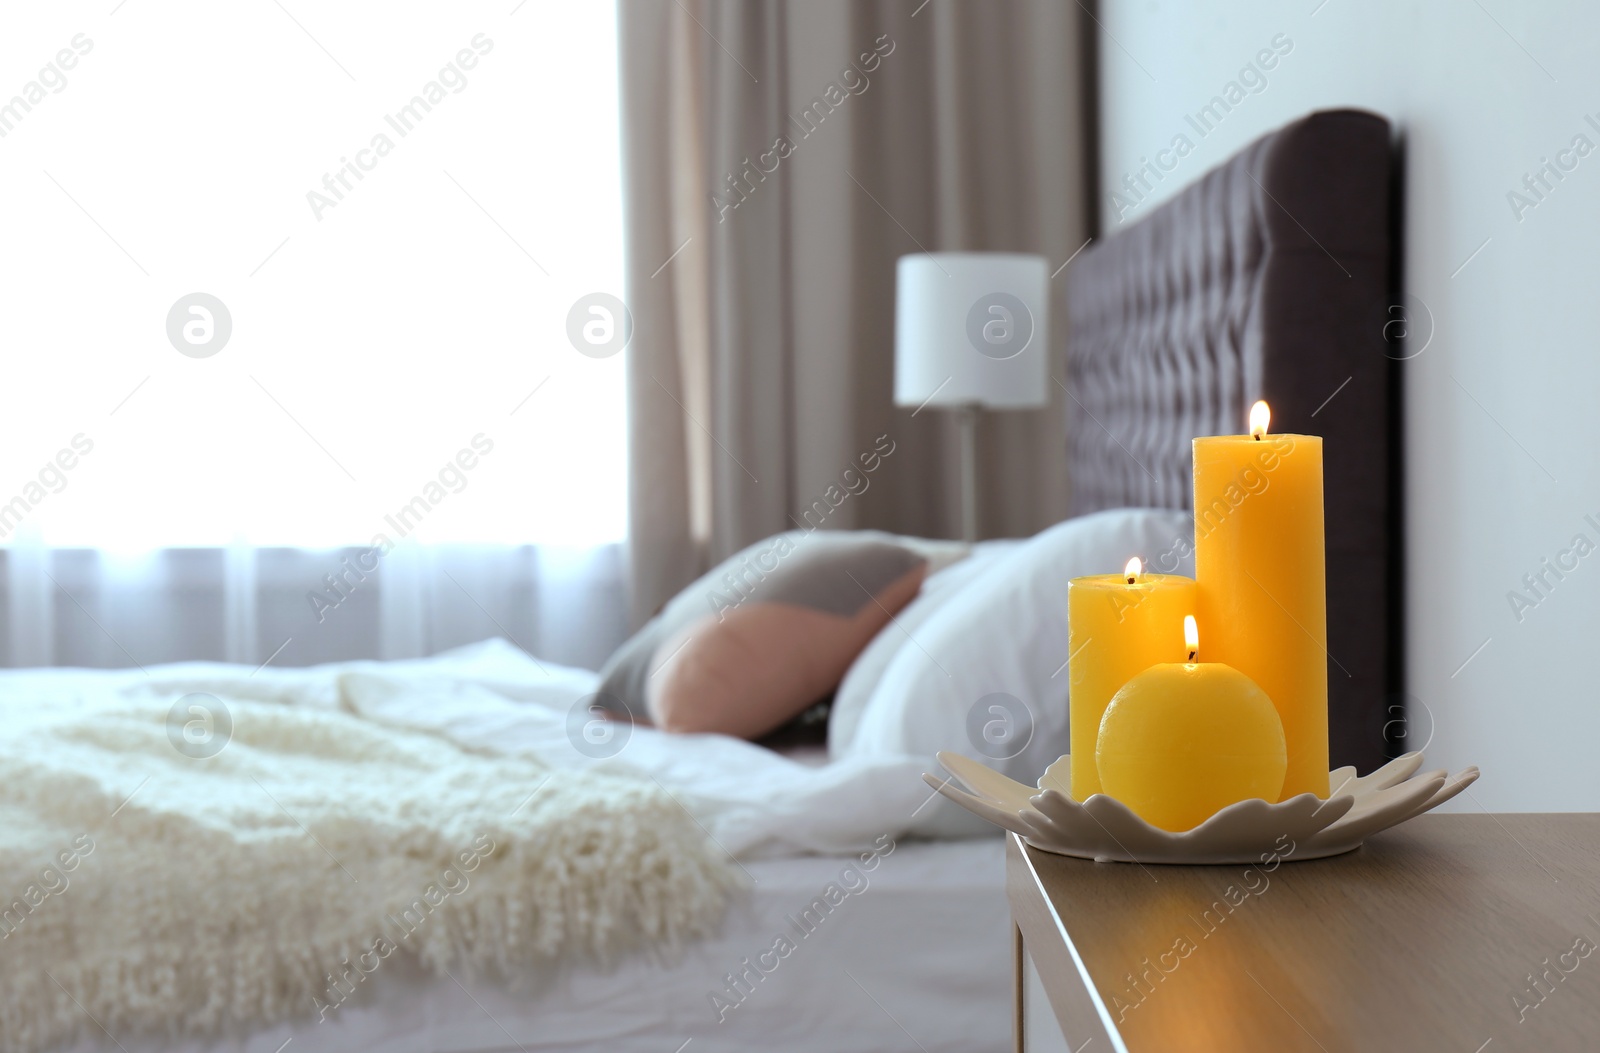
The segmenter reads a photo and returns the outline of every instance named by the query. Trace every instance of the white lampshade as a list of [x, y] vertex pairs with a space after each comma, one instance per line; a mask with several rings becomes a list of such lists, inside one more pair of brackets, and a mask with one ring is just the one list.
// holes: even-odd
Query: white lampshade
[[1048, 264], [1043, 256], [1005, 253], [924, 253], [900, 257], [897, 266], [895, 403], [901, 406], [978, 406], [990, 408], [1037, 408], [1049, 402]]

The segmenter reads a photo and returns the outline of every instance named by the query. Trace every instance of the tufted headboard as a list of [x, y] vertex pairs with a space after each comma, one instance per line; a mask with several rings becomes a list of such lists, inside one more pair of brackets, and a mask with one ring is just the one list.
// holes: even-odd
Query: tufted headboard
[[1314, 113], [1259, 139], [1166, 202], [1088, 249], [1069, 272], [1067, 295], [1068, 460], [1074, 515], [1119, 506], [1191, 507], [1191, 437], [1244, 431], [1247, 408], [1260, 397], [1272, 406], [1272, 430], [1324, 436], [1331, 761], [1368, 770], [1382, 761], [1404, 713], [1399, 706], [1400, 552], [1397, 496], [1400, 446], [1391, 321], [1393, 253], [1390, 216], [1391, 145], [1388, 121], [1368, 112], [1337, 110]]

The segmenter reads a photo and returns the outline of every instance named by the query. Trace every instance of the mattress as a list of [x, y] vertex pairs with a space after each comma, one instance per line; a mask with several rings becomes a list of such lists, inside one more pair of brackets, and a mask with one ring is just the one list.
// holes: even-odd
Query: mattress
[[[906, 1051], [981, 1053], [1011, 1049], [1012, 928], [1004, 892], [1004, 841], [998, 838], [945, 842], [896, 842], [883, 838], [884, 854], [860, 880], [843, 872], [857, 857], [811, 856], [748, 863], [751, 890], [733, 905], [718, 936], [684, 949], [674, 958], [633, 958], [608, 969], [575, 966], [527, 991], [461, 975], [431, 978], [397, 958], [384, 963], [326, 1020], [311, 1011], [296, 1021], [243, 1037], [205, 1044], [100, 1033], [75, 1047], [76, 1053], [313, 1053], [360, 1050], [376, 1053], [484, 1053], [523, 1050], [604, 1050], [619, 1053], [745, 1053], [753, 1049], [875, 1053]], [[830, 885], [855, 889], [824, 914]], [[788, 951], [772, 952], [786, 937]]]

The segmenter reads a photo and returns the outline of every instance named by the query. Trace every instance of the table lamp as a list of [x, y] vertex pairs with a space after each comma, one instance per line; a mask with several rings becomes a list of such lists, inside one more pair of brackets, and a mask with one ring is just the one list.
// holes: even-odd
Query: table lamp
[[1048, 405], [1048, 264], [1043, 256], [1008, 253], [924, 253], [900, 257], [897, 265], [895, 377], [895, 404], [920, 409], [930, 406], [956, 409], [960, 428], [963, 538], [973, 542], [977, 535], [975, 426], [977, 410], [1039, 408]]

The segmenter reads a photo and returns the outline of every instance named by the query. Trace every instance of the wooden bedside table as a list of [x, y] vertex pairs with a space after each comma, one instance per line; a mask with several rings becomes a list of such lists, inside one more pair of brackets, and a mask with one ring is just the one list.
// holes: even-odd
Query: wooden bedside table
[[1007, 886], [1017, 937], [1017, 1050], [1078, 1052], [1384, 1050], [1502, 1053], [1511, 1050], [1600, 1050], [1600, 814], [1426, 814], [1374, 838], [1356, 852], [1326, 860], [1245, 866], [1180, 867], [1090, 862], [1039, 852], [1008, 835]]

